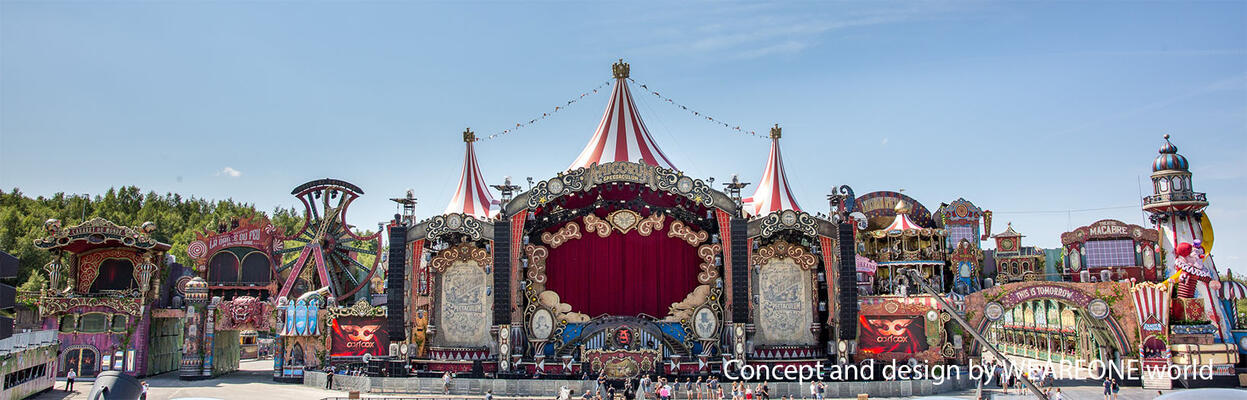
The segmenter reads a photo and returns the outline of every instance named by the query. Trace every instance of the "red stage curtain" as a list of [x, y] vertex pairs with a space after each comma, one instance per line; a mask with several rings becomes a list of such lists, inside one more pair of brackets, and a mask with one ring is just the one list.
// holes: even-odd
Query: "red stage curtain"
[[643, 313], [660, 318], [666, 315], [671, 304], [680, 301], [698, 285], [696, 276], [700, 271], [696, 248], [680, 239], [667, 237], [667, 229], [673, 220], [669, 215], [664, 224], [664, 229], [655, 231], [649, 236], [641, 236], [634, 230], [625, 235], [615, 230], [607, 239], [582, 230], [582, 239], [574, 239], [557, 248], [550, 249], [550, 255], [547, 261], [547, 288], [559, 294], [562, 302], [570, 304], [574, 311], [594, 317], [604, 314], [633, 316]]

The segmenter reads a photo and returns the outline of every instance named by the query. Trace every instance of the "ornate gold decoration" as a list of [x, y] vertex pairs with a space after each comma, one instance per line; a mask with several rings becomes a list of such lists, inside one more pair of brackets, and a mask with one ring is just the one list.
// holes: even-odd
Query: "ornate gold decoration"
[[695, 246], [705, 241], [709, 238], [709, 234], [703, 231], [695, 231], [686, 225], [682, 221], [676, 220], [670, 224], [668, 232], [668, 237], [672, 237], [679, 238], [685, 241], [690, 245]]
[[443, 272], [455, 262], [475, 261], [481, 268], [492, 264], [492, 260], [488, 251], [478, 247], [471, 243], [462, 243], [460, 245], [441, 251], [431, 260], [430, 265], [433, 270], [438, 273]]
[[620, 231], [621, 233], [626, 234], [636, 227], [636, 226], [641, 219], [639, 214], [637, 212], [627, 209], [622, 209], [611, 212], [607, 215], [607, 219], [612, 224], [614, 228]]
[[139, 230], [129, 227], [118, 225], [99, 216], [75, 226], [61, 229], [58, 220], [55, 224], [50, 221], [45, 224], [45, 228], [51, 235], [34, 240], [34, 245], [42, 249], [49, 249], [63, 247], [77, 241], [89, 241], [93, 243], [102, 243], [107, 240], [115, 240], [126, 246], [142, 249], [150, 249], [159, 246], [163, 249], [167, 249], [169, 245], [163, 245]]
[[637, 226], [637, 232], [643, 236], [648, 236], [655, 230], [662, 230], [665, 217], [662, 213], [653, 213], [640, 222]]
[[777, 124], [775, 124], [770, 130], [770, 138], [775, 139], [780, 139], [782, 135], [782, 128]]
[[540, 182], [529, 191], [517, 196], [518, 204], [525, 204], [529, 210], [536, 209], [560, 197], [589, 190], [601, 184], [611, 182], [625, 182], [641, 184], [649, 188], [688, 198], [694, 202], [707, 207], [714, 206], [730, 210], [736, 210], [734, 203], [724, 195], [712, 190], [706, 182], [683, 175], [680, 171], [631, 162], [620, 161], [596, 165], [565, 172], [554, 178]]
[[630, 65], [626, 63], [621, 59], [612, 65], [612, 73], [615, 79], [625, 79], [629, 78], [630, 72]]
[[465, 128], [465, 130], [463, 133], [463, 138], [464, 142], [470, 143], [476, 141], [475, 133], [469, 128]]
[[698, 279], [699, 283], [706, 284], [714, 283], [715, 279], [720, 277], [714, 262], [715, 256], [722, 252], [722, 244], [707, 244], [698, 247], [698, 255], [703, 261], [700, 265], [702, 272], [698, 274]]
[[119, 312], [134, 316], [139, 316], [141, 311], [142, 302], [139, 298], [86, 297], [58, 297], [44, 296], [40, 300], [41, 315], [50, 316], [64, 313], [76, 307], [107, 307]]
[[122, 248], [112, 248], [110, 249], [104, 249], [92, 252], [79, 256], [79, 264], [77, 282], [77, 289], [79, 293], [86, 293], [98, 276], [100, 266], [105, 260], [112, 259], [119, 259], [131, 261], [133, 268], [133, 277], [136, 282], [140, 282], [140, 267], [144, 261], [138, 250]]
[[599, 218], [592, 214], [584, 216], [583, 221], [585, 225], [585, 231], [592, 233], [596, 233], [599, 237], [604, 238], [610, 236], [611, 232], [611, 225], [606, 221]]
[[572, 239], [578, 239], [582, 237], [581, 233], [579, 229], [579, 225], [574, 222], [567, 222], [554, 233], [546, 232], [541, 234], [541, 238], [543, 242], [548, 244], [552, 248], [557, 248]]
[[488, 237], [493, 230], [489, 222], [478, 220], [476, 217], [466, 214], [455, 213], [451, 214], [434, 216], [425, 222], [420, 223], [425, 226], [426, 238], [433, 239], [449, 233], [458, 233], [466, 235], [471, 240], [478, 240]]
[[534, 283], [539, 285], [543, 288], [546, 281], [546, 276], [545, 272], [546, 264], [546, 260], [549, 255], [549, 250], [543, 246], [531, 244], [524, 247], [524, 251], [529, 260], [529, 264], [527, 274], [528, 279]]
[[816, 265], [818, 259], [803, 247], [786, 242], [781, 240], [760, 248], [754, 251], [750, 260], [751, 264], [757, 265], [766, 264], [767, 260], [774, 259], [791, 258], [799, 266], [803, 269], [809, 269]]
[[330, 317], [334, 319], [346, 316], [387, 316], [386, 307], [382, 306], [373, 307], [366, 300], [360, 300], [350, 307], [340, 307], [327, 309]]

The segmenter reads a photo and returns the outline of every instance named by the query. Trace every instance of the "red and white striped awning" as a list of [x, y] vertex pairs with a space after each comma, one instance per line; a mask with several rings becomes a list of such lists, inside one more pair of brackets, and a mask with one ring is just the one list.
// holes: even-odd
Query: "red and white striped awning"
[[621, 62], [612, 66], [616, 80], [612, 93], [603, 117], [592, 138], [575, 161], [569, 166], [569, 170], [617, 161], [627, 161], [674, 169], [675, 167], [660, 149], [648, 131], [638, 112], [627, 83], [629, 65]]
[[801, 211], [787, 181], [785, 168], [780, 150], [779, 141], [781, 134], [781, 129], [777, 125], [771, 129], [771, 142], [770, 153], [762, 177], [753, 196], [743, 200], [746, 213], [756, 216], [765, 215], [778, 211], [785, 210]]
[[909, 217], [908, 214], [902, 213], [898, 213], [892, 223], [883, 230], [889, 232], [922, 229], [922, 227], [913, 222]]
[[1247, 298], [1247, 285], [1236, 281], [1228, 280], [1222, 280], [1221, 297], [1225, 300], [1235, 300]]
[[460, 179], [455, 193], [445, 210], [444, 214], [460, 213], [482, 218], [489, 218], [496, 214], [500, 203], [493, 198], [482, 176], [474, 150], [473, 144], [476, 136], [469, 130], [463, 134], [466, 145], [465, 157]]
[[1132, 288], [1134, 301], [1136, 306], [1136, 316], [1140, 324], [1147, 324], [1149, 320], [1156, 324], [1163, 327], [1168, 325], [1168, 319], [1170, 312], [1170, 286], [1165, 283], [1141, 283]]

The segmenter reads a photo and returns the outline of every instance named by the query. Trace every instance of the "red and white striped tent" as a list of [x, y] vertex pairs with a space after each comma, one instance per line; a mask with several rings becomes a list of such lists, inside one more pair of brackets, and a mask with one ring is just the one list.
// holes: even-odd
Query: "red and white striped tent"
[[1170, 311], [1170, 286], [1165, 283], [1143, 283], [1135, 285], [1132, 289], [1133, 295], [1136, 307], [1137, 317], [1140, 324], [1146, 324], [1149, 318], [1154, 318], [1156, 322], [1162, 327], [1168, 326], [1168, 322]]
[[1233, 280], [1222, 280], [1221, 297], [1224, 300], [1235, 300], [1247, 298], [1247, 285]]
[[908, 214], [910, 210], [908, 205], [902, 199], [895, 208], [897, 213], [892, 223], [885, 228], [884, 231], [889, 232], [923, 229], [922, 227], [915, 223], [909, 218]]
[[786, 210], [802, 211], [792, 193], [786, 177], [786, 173], [780, 150], [779, 141], [781, 134], [781, 129], [777, 125], [771, 129], [771, 142], [770, 153], [762, 177], [753, 196], [743, 199], [746, 213], [755, 216], [766, 215], [777, 211]]
[[466, 145], [465, 157], [460, 179], [454, 195], [445, 209], [444, 214], [460, 213], [470, 215], [479, 218], [489, 218], [497, 214], [500, 202], [494, 199], [483, 179], [474, 150], [473, 144], [476, 136], [468, 129], [464, 134]]
[[627, 83], [629, 69], [628, 64], [620, 62], [612, 65], [616, 81], [603, 117], [592, 138], [575, 161], [569, 166], [569, 170], [617, 161], [627, 161], [657, 166], [672, 169], [676, 169], [668, 158], [660, 149], [648, 131], [638, 112]]

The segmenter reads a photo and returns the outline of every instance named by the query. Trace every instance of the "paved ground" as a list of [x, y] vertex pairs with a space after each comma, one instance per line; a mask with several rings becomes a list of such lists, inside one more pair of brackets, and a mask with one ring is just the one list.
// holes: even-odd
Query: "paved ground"
[[[244, 362], [240, 365], [242, 370], [222, 378], [198, 381], [180, 381], [175, 372], [148, 379], [150, 387], [149, 400], [167, 400], [188, 398], [238, 400], [320, 399], [336, 397], [347, 398], [347, 392], [322, 390], [295, 384], [278, 384], [271, 381], [271, 360]], [[1103, 400], [1102, 389], [1097, 383], [1089, 381], [1057, 381], [1057, 387], [1061, 387], [1065, 400]], [[54, 391], [44, 393], [33, 398], [43, 400], [55, 400], [84, 399], [91, 386], [91, 382], [78, 382], [75, 386], [76, 391], [71, 393], [64, 392], [64, 382], [58, 382]], [[1142, 400], [1155, 398], [1157, 391], [1124, 386], [1117, 400]], [[994, 399], [1030, 399], [1035, 397], [1028, 394], [1021, 394], [1015, 389], [1007, 396], [996, 388], [990, 388]], [[973, 400], [977, 395], [975, 390], [943, 394], [944, 396]], [[387, 398], [382, 396], [368, 396], [364, 398]], [[435, 396], [417, 396], [432, 400]]]

